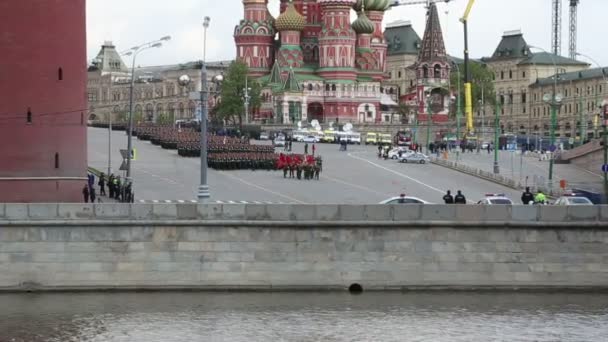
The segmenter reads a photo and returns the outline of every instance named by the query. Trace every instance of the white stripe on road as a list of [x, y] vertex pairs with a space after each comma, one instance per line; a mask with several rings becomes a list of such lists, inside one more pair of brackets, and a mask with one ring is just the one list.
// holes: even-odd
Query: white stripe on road
[[227, 177], [232, 178], [244, 184], [257, 188], [261, 190], [286, 199], [302, 204], [308, 204], [295, 198], [279, 193], [265, 188], [247, 181], [243, 179], [225, 172], [218, 172], [218, 173], [226, 176]]
[[[445, 191], [432, 186], [419, 180], [406, 175], [391, 169], [378, 164], [364, 158], [359, 157], [354, 155], [348, 152], [348, 156], [368, 163], [376, 167], [384, 170], [406, 179], [411, 180], [411, 181], [428, 188], [437, 192], [441, 194], [445, 194]], [[474, 201], [466, 200], [471, 203], [475, 203]]]

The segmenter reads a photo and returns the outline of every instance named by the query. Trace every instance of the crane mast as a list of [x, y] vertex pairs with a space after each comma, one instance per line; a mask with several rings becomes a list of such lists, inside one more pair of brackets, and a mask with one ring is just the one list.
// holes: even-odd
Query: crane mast
[[470, 61], [469, 60], [468, 37], [468, 18], [474, 4], [475, 0], [469, 0], [467, 7], [463, 16], [460, 20], [463, 24], [464, 28], [464, 84], [465, 106], [465, 111], [467, 122], [467, 134], [472, 134], [474, 130], [473, 120], [472, 99], [472, 91], [471, 78], [469, 66]]
[[569, 57], [572, 59], [576, 59], [577, 55], [576, 56], [577, 50], [577, 7], [579, 3], [579, 0], [570, 0], [570, 11], [569, 34]]
[[443, 2], [448, 3], [453, 0], [394, 0], [390, 2], [390, 7], [394, 7], [410, 5], [425, 4], [428, 8], [432, 3], [436, 3]]
[[551, 42], [552, 50], [553, 54], [557, 55], [561, 55], [561, 50], [562, 16], [562, 0], [552, 0], [552, 35]]

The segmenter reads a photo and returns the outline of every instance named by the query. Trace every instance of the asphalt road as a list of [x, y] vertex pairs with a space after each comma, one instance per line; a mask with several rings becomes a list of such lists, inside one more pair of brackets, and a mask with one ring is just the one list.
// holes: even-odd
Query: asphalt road
[[[350, 146], [347, 152], [339, 152], [337, 144], [317, 144], [317, 151], [323, 158], [323, 171], [319, 181], [284, 179], [281, 171], [221, 171], [209, 170], [208, 181], [213, 201], [290, 203], [355, 204], [372, 204], [403, 193], [439, 204], [446, 189], [462, 190], [468, 200], [476, 202], [487, 193], [505, 193], [516, 201], [520, 196], [520, 192], [478, 178], [435, 165], [402, 164], [391, 160], [381, 160], [376, 157], [377, 149], [373, 146]], [[146, 141], [140, 141], [134, 138], [133, 143], [138, 152], [137, 160], [133, 162], [133, 172], [135, 195], [138, 200], [195, 200], [200, 177], [200, 162], [198, 158], [185, 158], [178, 156], [176, 151], [165, 150]], [[89, 127], [88, 134], [89, 165], [107, 172], [108, 156], [108, 130]], [[116, 171], [122, 162], [119, 151], [126, 148], [127, 140], [124, 132], [113, 132], [112, 166]], [[303, 143], [293, 144], [294, 152], [303, 153]]]

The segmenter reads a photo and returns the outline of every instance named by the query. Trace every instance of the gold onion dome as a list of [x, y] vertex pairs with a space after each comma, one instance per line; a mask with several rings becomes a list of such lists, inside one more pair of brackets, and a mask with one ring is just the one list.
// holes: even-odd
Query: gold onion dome
[[358, 18], [352, 23], [352, 27], [354, 31], [358, 34], [370, 34], [374, 33], [375, 29], [375, 27], [373, 23], [367, 16], [364, 11], [360, 11], [358, 15]]
[[306, 25], [306, 21], [304, 17], [300, 14], [299, 14], [294, 5], [293, 2], [290, 2], [287, 7], [285, 11], [276, 19], [275, 24], [276, 29], [280, 31], [303, 31]]
[[366, 11], [384, 11], [388, 9], [390, 5], [390, 0], [357, 0], [356, 4], [353, 6], [354, 10], [358, 12], [362, 11], [363, 8], [363, 4]]

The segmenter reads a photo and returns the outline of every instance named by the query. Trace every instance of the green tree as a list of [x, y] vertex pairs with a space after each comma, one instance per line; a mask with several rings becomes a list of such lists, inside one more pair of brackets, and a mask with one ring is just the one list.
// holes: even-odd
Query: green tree
[[[490, 105], [494, 105], [496, 101], [496, 97], [493, 80], [493, 75], [486, 65], [481, 63], [470, 61], [470, 68], [472, 88], [472, 100], [473, 112], [477, 112], [481, 108], [482, 92], [483, 87], [483, 96], [486, 106]], [[461, 107], [463, 118], [465, 114], [464, 72], [464, 64], [460, 64], [458, 67], [461, 72], [459, 81], [458, 76], [457, 68], [453, 68], [451, 74], [451, 84], [456, 93], [458, 89], [458, 83], [460, 83], [461, 97]], [[453, 114], [457, 110], [455, 102]]]
[[261, 105], [260, 95], [261, 87], [257, 81], [247, 78], [248, 68], [246, 64], [240, 61], [235, 61], [230, 64], [222, 84], [221, 93], [221, 101], [217, 108], [217, 114], [220, 119], [226, 121], [230, 124], [242, 126], [245, 114], [245, 98], [244, 100], [246, 79], [247, 79], [247, 86], [252, 89], [249, 93], [250, 99], [249, 109], [251, 114], [252, 109], [258, 109]]

